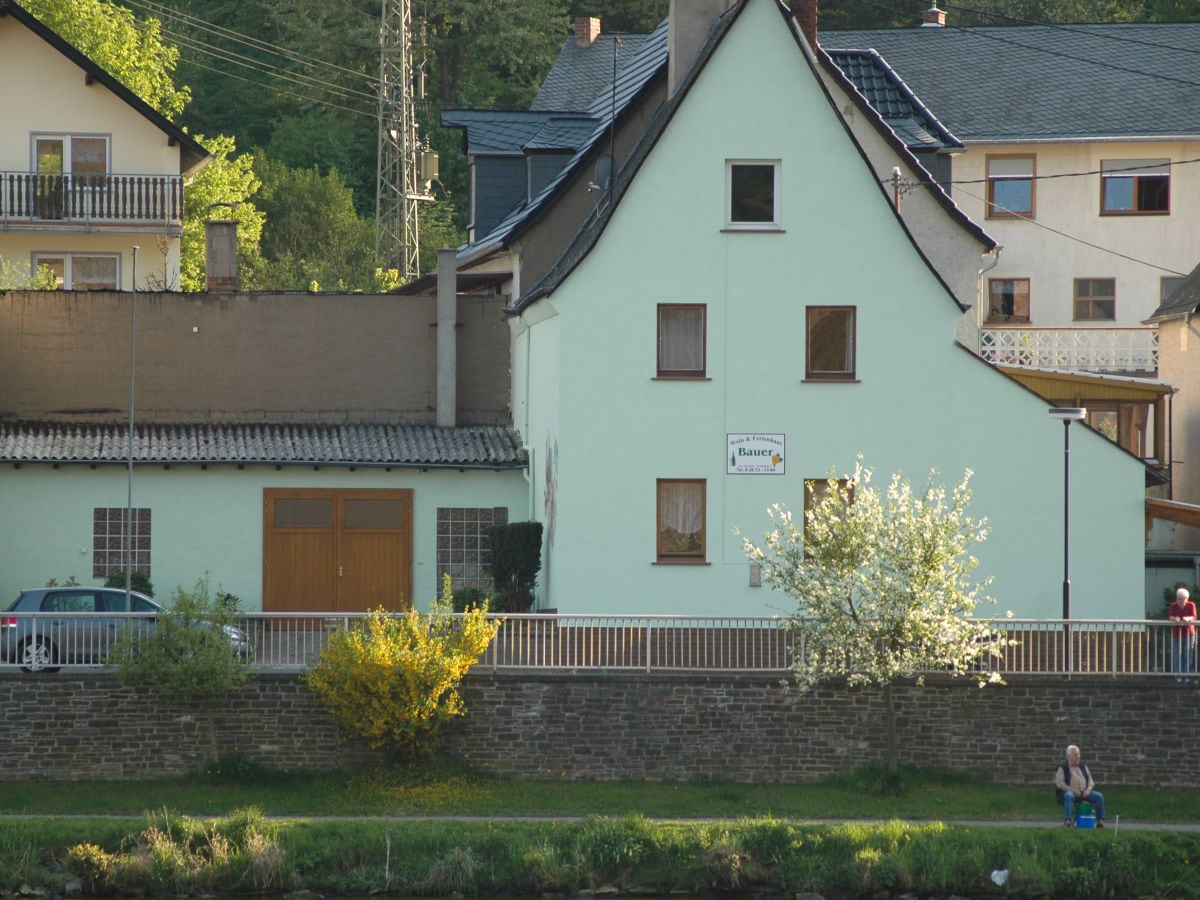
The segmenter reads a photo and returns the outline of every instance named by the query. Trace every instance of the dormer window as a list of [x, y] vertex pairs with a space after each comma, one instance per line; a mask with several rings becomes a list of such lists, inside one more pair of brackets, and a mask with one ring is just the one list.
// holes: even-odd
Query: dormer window
[[726, 228], [730, 230], [778, 230], [780, 226], [780, 160], [726, 160]]

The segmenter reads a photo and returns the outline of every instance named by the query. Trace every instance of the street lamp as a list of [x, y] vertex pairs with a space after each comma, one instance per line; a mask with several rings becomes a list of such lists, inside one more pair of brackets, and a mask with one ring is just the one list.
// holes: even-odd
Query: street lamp
[[1071, 673], [1070, 620], [1071, 614], [1070, 543], [1070, 426], [1073, 421], [1083, 420], [1087, 412], [1085, 408], [1071, 407], [1053, 407], [1048, 410], [1050, 416], [1063, 422], [1064, 426], [1064, 518], [1062, 617], [1064, 621], [1064, 659], [1067, 673]]

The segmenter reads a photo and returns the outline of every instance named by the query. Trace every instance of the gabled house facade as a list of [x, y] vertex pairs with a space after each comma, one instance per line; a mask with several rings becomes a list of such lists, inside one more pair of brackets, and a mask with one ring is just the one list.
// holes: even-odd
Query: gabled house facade
[[136, 282], [140, 288], [179, 289], [184, 180], [209, 160], [207, 151], [13, 0], [0, 0], [0, 83], [22, 87], [6, 91], [3, 101], [5, 127], [0, 133], [0, 257], [22, 271], [47, 267], [62, 288], [77, 290], [131, 290]]
[[997, 264], [984, 275], [984, 302], [977, 307], [978, 352], [991, 361], [1014, 365], [1153, 376], [1157, 368], [1155, 332], [1143, 322], [1191, 269], [1196, 254], [1191, 236], [1200, 224], [1200, 96], [1194, 89], [1200, 70], [1194, 49], [1200, 39], [1200, 23], [984, 27], [946, 27], [946, 12], [916, 28], [821, 32], [817, 41], [865, 91], [868, 85], [858, 61], [872, 53], [964, 146], [945, 156], [950, 172], [930, 169], [962, 209], [1004, 247]]
[[[978, 556], [1000, 606], [1020, 616], [1053, 617], [1061, 610], [1063, 430], [1039, 397], [954, 342], [955, 323], [965, 309], [921, 252], [824, 85], [790, 9], [774, 0], [740, 0], [694, 29], [708, 36], [692, 67], [676, 62], [677, 77], [630, 157], [619, 162], [611, 203], [597, 210], [545, 277], [522, 292], [512, 306], [515, 419], [526, 424], [535, 515], [547, 528], [541, 604], [564, 612], [673, 613], [690, 616], [787, 614], [788, 600], [761, 587], [742, 553], [738, 532], [757, 539], [768, 524], [766, 509], [779, 500], [801, 515], [808, 483], [851, 469], [860, 453], [879, 478], [898, 470], [920, 485], [933, 469], [952, 483], [973, 468], [974, 513], [989, 517], [992, 534]], [[1078, 617], [1141, 617], [1144, 471], [1136, 459], [1096, 433], [1080, 428], [1072, 445], [1072, 572]], [[671, 27], [684, 27], [700, 7], [676, 3]]]

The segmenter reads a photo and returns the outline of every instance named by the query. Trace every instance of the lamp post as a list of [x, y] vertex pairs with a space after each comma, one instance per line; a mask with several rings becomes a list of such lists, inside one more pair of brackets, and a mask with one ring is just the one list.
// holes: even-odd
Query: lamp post
[[1087, 409], [1075, 407], [1053, 407], [1048, 410], [1050, 416], [1063, 422], [1064, 426], [1064, 519], [1062, 609], [1064, 644], [1064, 658], [1067, 674], [1071, 674], [1072, 668], [1070, 634], [1071, 602], [1070, 555], [1070, 426], [1073, 421], [1084, 420]]

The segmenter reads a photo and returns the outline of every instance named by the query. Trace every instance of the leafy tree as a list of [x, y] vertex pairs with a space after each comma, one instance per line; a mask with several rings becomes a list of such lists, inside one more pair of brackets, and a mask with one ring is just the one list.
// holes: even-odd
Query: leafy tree
[[201, 291], [205, 289], [205, 221], [210, 218], [227, 218], [237, 221], [238, 264], [244, 290], [254, 288], [262, 262], [258, 247], [265, 219], [261, 210], [247, 200], [261, 185], [253, 170], [253, 156], [246, 154], [235, 157], [235, 141], [232, 137], [220, 136], [210, 139], [199, 138], [215, 157], [192, 181], [185, 192], [185, 215], [182, 240], [180, 281], [184, 291]]
[[58, 288], [57, 278], [49, 266], [42, 265], [38, 266], [36, 271], [31, 271], [31, 265], [4, 258], [0, 255], [0, 290], [53, 290]]
[[602, 29], [607, 33], [622, 33], [643, 34], [651, 32], [668, 16], [669, 0], [623, 0], [619, 3], [615, 3], [610, 0], [577, 0], [570, 4], [570, 15], [572, 19], [578, 16], [592, 16], [602, 19]]
[[976, 670], [976, 663], [986, 654], [999, 652], [998, 632], [971, 617], [979, 601], [988, 581], [972, 583], [968, 577], [977, 564], [969, 549], [987, 538], [986, 521], [968, 517], [970, 470], [948, 498], [944, 487], [930, 481], [923, 493], [916, 494], [897, 472], [883, 495], [871, 485], [872, 472], [857, 461], [853, 474], [840, 481], [832, 469], [819, 497], [816, 484], [805, 485], [812, 499], [804, 524], [797, 524], [789, 510], [777, 503], [769, 512], [774, 526], [761, 547], [744, 537], [743, 546], [748, 559], [761, 567], [765, 583], [794, 597], [799, 607], [790, 624], [803, 638], [803, 650], [792, 663], [795, 682], [801, 692], [833, 679], [881, 689], [885, 707], [887, 773], [894, 784], [898, 776], [897, 743], [893, 685], [908, 678], [922, 684], [922, 672], [933, 670], [976, 677], [983, 684], [1000, 678]]
[[265, 289], [304, 289], [314, 280], [328, 289], [352, 290], [373, 288], [373, 271], [378, 267], [374, 254], [374, 219], [359, 218], [354, 207], [353, 196], [336, 171], [322, 177], [316, 167], [296, 170], [259, 153], [255, 158], [254, 171], [263, 183], [255, 202], [267, 218], [262, 232], [261, 251], [265, 261], [259, 283]]
[[413, 610], [398, 615], [378, 608], [351, 627], [333, 633], [316, 664], [305, 673], [304, 680], [337, 719], [347, 734], [366, 740], [373, 747], [404, 756], [427, 756], [433, 752], [442, 725], [466, 711], [459, 687], [464, 675], [480, 658], [496, 635], [500, 623], [488, 621], [486, 602], [459, 616], [452, 615], [453, 593], [449, 576], [444, 576], [441, 600], [435, 600], [428, 614]]
[[429, 48], [428, 68], [432, 93], [443, 107], [526, 109], [532, 101], [543, 78], [557, 56], [569, 24], [565, 6], [558, 0], [494, 0], [482, 4], [475, 0], [430, 0], [423, 15]]
[[96, 62], [157, 111], [170, 120], [179, 114], [190, 99], [188, 88], [175, 88], [173, 75], [179, 60], [179, 49], [164, 42], [160, 22], [156, 19], [138, 20], [131, 11], [107, 0], [22, 0], [22, 5], [32, 14]]

